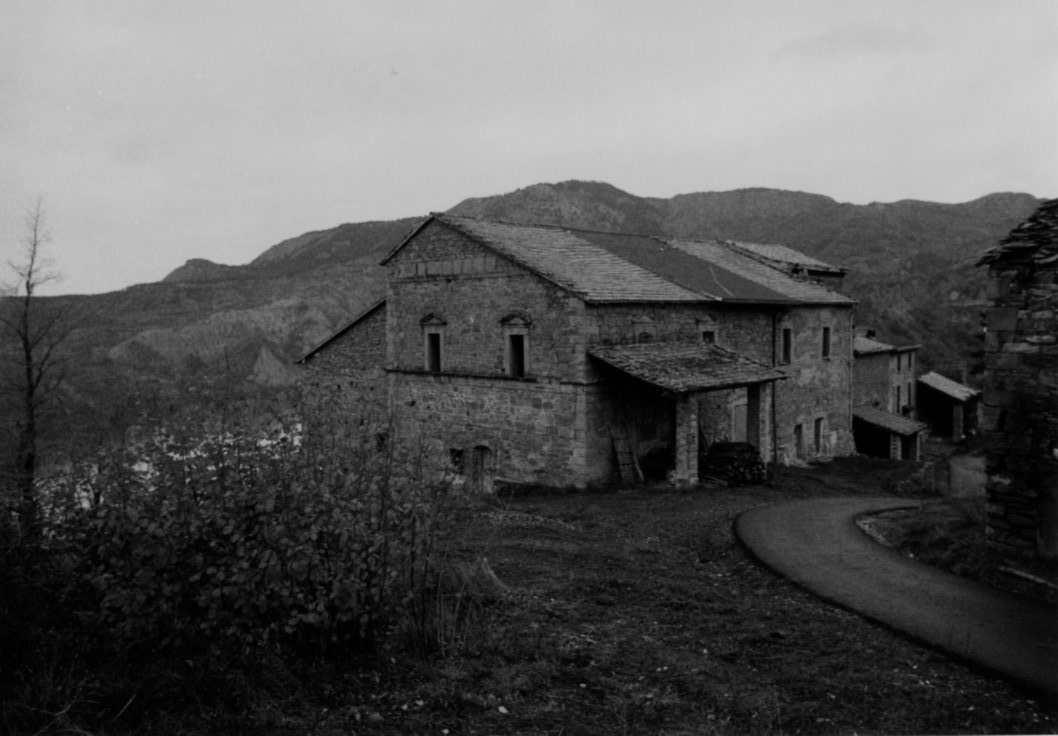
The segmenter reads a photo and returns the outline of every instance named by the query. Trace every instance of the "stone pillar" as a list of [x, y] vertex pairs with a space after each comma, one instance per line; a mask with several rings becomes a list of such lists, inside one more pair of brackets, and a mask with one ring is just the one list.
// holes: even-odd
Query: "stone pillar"
[[685, 393], [676, 397], [676, 415], [675, 480], [678, 485], [696, 485], [698, 481], [699, 430], [698, 421], [698, 398], [695, 394]]

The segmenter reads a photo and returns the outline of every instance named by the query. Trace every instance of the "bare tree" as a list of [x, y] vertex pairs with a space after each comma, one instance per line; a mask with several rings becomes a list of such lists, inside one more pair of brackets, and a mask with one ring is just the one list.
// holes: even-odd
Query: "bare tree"
[[61, 312], [41, 300], [37, 291], [44, 285], [57, 280], [59, 276], [44, 251], [50, 241], [42, 198], [38, 197], [25, 213], [25, 232], [18, 257], [7, 263], [16, 280], [5, 285], [8, 295], [0, 306], [0, 327], [6, 344], [2, 353], [7, 363], [3, 385], [11, 400], [14, 432], [11, 483], [16, 493], [20, 526], [24, 535], [32, 537], [39, 532], [40, 510], [36, 487], [39, 462], [38, 449], [42, 407], [55, 398], [61, 375], [61, 362], [58, 348], [68, 334]]

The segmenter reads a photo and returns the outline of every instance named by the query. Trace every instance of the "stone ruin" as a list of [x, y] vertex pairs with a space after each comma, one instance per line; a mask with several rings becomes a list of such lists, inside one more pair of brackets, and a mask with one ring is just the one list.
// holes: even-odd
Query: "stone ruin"
[[1058, 198], [1044, 202], [1038, 210], [983, 256], [977, 265], [987, 265], [997, 290], [991, 308], [986, 312], [983, 432], [988, 478], [987, 534], [989, 542], [1005, 552], [1024, 557], [1038, 557], [1058, 561]]

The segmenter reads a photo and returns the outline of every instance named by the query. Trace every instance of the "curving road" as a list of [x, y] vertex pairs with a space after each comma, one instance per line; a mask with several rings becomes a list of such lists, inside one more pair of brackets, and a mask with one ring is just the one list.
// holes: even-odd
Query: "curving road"
[[821, 596], [1036, 690], [1053, 696], [1058, 693], [1058, 607], [1018, 596], [921, 564], [875, 542], [854, 523], [863, 514], [917, 506], [914, 500], [887, 497], [871, 498], [854, 497], [817, 499], [763, 507], [746, 512], [736, 519], [736, 534], [758, 559], [777, 572]]

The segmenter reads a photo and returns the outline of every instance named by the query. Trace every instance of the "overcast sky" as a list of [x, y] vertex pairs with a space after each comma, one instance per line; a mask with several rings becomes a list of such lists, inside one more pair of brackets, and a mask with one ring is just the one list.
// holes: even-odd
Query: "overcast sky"
[[66, 278], [52, 293], [99, 292], [159, 279], [191, 257], [242, 264], [282, 239], [347, 222], [392, 219], [446, 209], [467, 197], [499, 194], [536, 183], [581, 179], [604, 181], [639, 196], [660, 196], [758, 186], [808, 191], [855, 203], [909, 198], [961, 203], [998, 190], [1058, 197], [1058, 0], [702, 1], [535, 0], [362, 2], [0, 0], [0, 253], [14, 257], [26, 205], [43, 195], [53, 237], [51, 253]]

